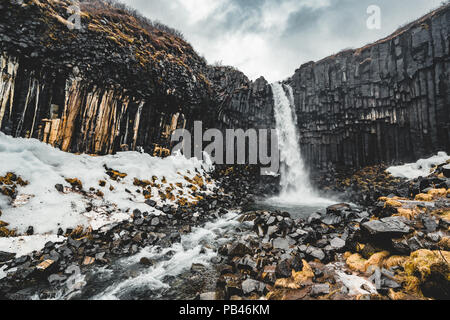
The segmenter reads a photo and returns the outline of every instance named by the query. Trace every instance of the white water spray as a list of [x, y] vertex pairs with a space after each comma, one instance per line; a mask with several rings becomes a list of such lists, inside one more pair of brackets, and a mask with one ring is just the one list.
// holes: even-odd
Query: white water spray
[[[281, 167], [280, 169], [281, 177], [281, 194], [277, 197], [270, 200], [273, 202], [277, 202], [281, 204], [316, 205], [331, 203], [331, 200], [320, 198], [316, 193], [310, 182], [308, 173], [304, 162], [302, 158], [300, 146], [299, 142], [300, 138], [297, 128], [297, 117], [295, 112], [294, 103], [293, 91], [291, 87], [287, 85], [284, 86], [279, 83], [275, 83], [271, 85], [272, 87], [274, 102], [274, 107], [276, 126], [278, 131]], [[288, 90], [286, 95], [284, 87]]]

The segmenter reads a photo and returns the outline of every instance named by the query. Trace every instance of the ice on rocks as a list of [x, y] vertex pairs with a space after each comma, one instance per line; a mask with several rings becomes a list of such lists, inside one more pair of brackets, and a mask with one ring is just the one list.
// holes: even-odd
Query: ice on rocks
[[[194, 158], [188, 159], [178, 153], [164, 159], [137, 152], [121, 152], [114, 155], [101, 156], [77, 155], [64, 152], [34, 139], [13, 138], [0, 132], [0, 177], [11, 171], [30, 183], [26, 186], [18, 188], [20, 203], [15, 205], [6, 196], [0, 195], [1, 220], [9, 223], [8, 229], [16, 229], [19, 234], [25, 233], [29, 226], [33, 226], [35, 234], [55, 234], [59, 228], [65, 229], [82, 226], [96, 230], [106, 225], [129, 219], [135, 209], [159, 215], [164, 213], [147, 205], [143, 194], [135, 191], [140, 188], [134, 185], [134, 179], [151, 180], [154, 175], [158, 178], [157, 183], [161, 185], [160, 189], [164, 190], [171, 185], [179, 184], [188, 202], [195, 201], [189, 182], [184, 178], [192, 179], [198, 174], [204, 179], [212, 168], [211, 160], [206, 156], [205, 162]], [[71, 187], [66, 178], [79, 179], [83, 185], [83, 190], [100, 190], [103, 196], [96, 196], [94, 191], [90, 191], [86, 194], [70, 191]], [[175, 205], [174, 200], [162, 200], [158, 194], [159, 189], [152, 187], [152, 200], [156, 200], [158, 207], [166, 204]], [[119, 181], [112, 180], [107, 174], [104, 166], [128, 175]], [[205, 183], [206, 193], [211, 192], [215, 185]], [[64, 192], [60, 192], [54, 187], [58, 184], [64, 186]], [[105, 188], [99, 185], [99, 181], [107, 181]]]
[[450, 156], [445, 152], [440, 152], [434, 156], [427, 159], [420, 159], [415, 163], [411, 163], [399, 166], [394, 166], [387, 169], [387, 170], [392, 176], [400, 178], [414, 179], [421, 176], [425, 177], [429, 175], [431, 170], [434, 166], [439, 165], [446, 162], [446, 161], [450, 160]]

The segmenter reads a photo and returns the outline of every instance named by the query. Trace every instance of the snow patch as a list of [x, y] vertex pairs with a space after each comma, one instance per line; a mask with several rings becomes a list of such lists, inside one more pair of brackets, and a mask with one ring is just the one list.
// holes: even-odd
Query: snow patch
[[[343, 283], [343, 285], [349, 289], [349, 295], [354, 296], [352, 295], [367, 294], [376, 294], [377, 292], [376, 288], [373, 283], [363, 278], [356, 275], [349, 275], [341, 271], [336, 271], [337, 278]], [[362, 289], [363, 286], [368, 290]]]
[[[8, 229], [16, 229], [19, 234], [23, 234], [29, 226], [33, 226], [35, 234], [56, 233], [59, 228], [65, 229], [80, 226], [96, 230], [105, 225], [129, 219], [134, 209], [159, 215], [164, 213], [145, 204], [145, 199], [142, 188], [134, 185], [134, 179], [152, 181], [153, 175], [159, 179], [155, 182], [160, 186], [151, 186], [152, 199], [160, 206], [167, 204], [176, 205], [176, 200], [162, 199], [158, 192], [166, 192], [167, 188], [172, 188], [175, 196], [182, 194], [189, 203], [195, 201], [191, 184], [187, 179], [192, 179], [199, 174], [205, 181], [213, 167], [210, 158], [206, 156], [204, 162], [194, 158], [188, 159], [178, 153], [164, 159], [137, 152], [121, 152], [115, 155], [100, 156], [78, 155], [67, 153], [34, 139], [13, 138], [0, 132], [0, 177], [11, 171], [30, 183], [26, 186], [18, 188], [19, 194], [17, 200], [11, 203], [10, 199], [0, 193], [0, 208], [3, 213], [1, 219], [9, 224]], [[66, 178], [72, 179], [77, 178], [82, 182], [85, 193], [72, 191], [70, 184], [66, 182]], [[106, 167], [128, 175], [119, 181], [111, 179], [106, 173]], [[215, 186], [214, 182], [205, 183], [206, 193], [211, 193]], [[55, 187], [58, 183], [64, 186], [64, 193], [58, 192]], [[99, 185], [100, 181], [106, 181], [104, 188]], [[104, 194], [99, 196], [98, 191]]]
[[420, 176], [425, 177], [431, 174], [430, 170], [435, 166], [447, 162], [450, 158], [445, 152], [440, 152], [434, 156], [427, 159], [420, 159], [415, 163], [411, 163], [399, 166], [394, 166], [387, 169], [387, 170], [392, 176], [400, 178], [414, 179], [420, 177]]
[[0, 251], [11, 253], [16, 253], [16, 257], [20, 257], [26, 255], [28, 255], [35, 251], [38, 251], [44, 248], [45, 244], [50, 241], [54, 243], [59, 243], [63, 242], [66, 238], [61, 236], [53, 235], [35, 235], [31, 236], [24, 236], [4, 238], [0, 238]]
[[5, 266], [0, 267], [0, 280], [6, 277], [7, 275], [6, 271], [7, 267], [7, 265], [3, 265]]

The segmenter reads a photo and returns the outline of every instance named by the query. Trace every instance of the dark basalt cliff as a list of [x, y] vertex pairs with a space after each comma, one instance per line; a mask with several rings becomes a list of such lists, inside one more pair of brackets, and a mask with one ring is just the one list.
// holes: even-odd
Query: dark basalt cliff
[[211, 87], [205, 76], [206, 62], [196, 54], [192, 47], [177, 35], [158, 28], [142, 19], [137, 18], [122, 8], [94, 0], [81, 2], [81, 29], [73, 28], [76, 20], [71, 21], [70, 1], [38, 0], [17, 1], [1, 0], [0, 30], [1, 50], [1, 64], [0, 127], [2, 131], [15, 136], [33, 137], [73, 152], [108, 153], [122, 149], [134, 149], [142, 147], [149, 151], [167, 146], [169, 134], [174, 128], [190, 126], [192, 120], [200, 117], [210, 104]]
[[[440, 150], [450, 151], [450, 5], [446, 5], [396, 31], [391, 36], [357, 50], [347, 50], [319, 61], [304, 64], [285, 83], [293, 87], [303, 155], [310, 165], [326, 168], [332, 165], [359, 167], [383, 162], [412, 161]], [[262, 79], [250, 83], [240, 72], [223, 68], [213, 73], [220, 79], [219, 83], [229, 91], [221, 95], [222, 109], [225, 115], [219, 119], [228, 126], [244, 128], [263, 126], [274, 127], [273, 102], [270, 86]]]
[[389, 162], [394, 160], [409, 161], [440, 150], [450, 151], [450, 4], [441, 8], [402, 28], [392, 35], [375, 43], [359, 49], [345, 51], [315, 63], [311, 62], [300, 67], [288, 82], [293, 86], [301, 138], [302, 149], [308, 160], [323, 167], [331, 163], [359, 167], [384, 161]]
[[208, 77], [211, 81], [213, 85], [215, 95], [213, 99], [217, 105], [217, 114], [216, 118], [217, 124], [221, 129], [232, 128], [249, 129], [268, 128], [272, 128], [274, 124], [273, 103], [273, 99], [271, 89], [266, 80], [262, 77], [253, 82], [248, 79], [243, 73], [231, 67], [211, 67], [208, 73]]
[[[274, 128], [273, 99], [270, 85], [262, 78], [252, 82], [242, 73], [231, 67], [209, 66], [179, 34], [145, 20], [119, 6], [93, 0], [81, 1], [81, 30], [74, 29], [68, 9], [72, 3], [67, 0], [27, 0], [21, 1], [0, 0], [0, 41], [1, 61], [0, 94], [0, 130], [16, 136], [37, 138], [68, 151], [102, 154], [141, 148], [150, 153], [165, 154], [170, 146], [170, 133], [177, 128], [192, 128], [194, 120], [202, 120], [205, 128]], [[450, 5], [446, 5], [399, 30], [389, 37], [357, 50], [348, 50], [322, 60], [303, 65], [285, 82], [293, 87], [302, 149], [309, 163], [324, 168], [332, 164], [358, 167], [383, 161], [412, 160], [439, 150], [450, 151], [450, 88], [450, 43], [449, 39]]]

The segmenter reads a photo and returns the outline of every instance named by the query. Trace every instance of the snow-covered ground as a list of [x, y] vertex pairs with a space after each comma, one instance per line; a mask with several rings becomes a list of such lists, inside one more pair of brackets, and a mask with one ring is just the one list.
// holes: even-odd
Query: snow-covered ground
[[54, 243], [59, 243], [63, 242], [66, 238], [61, 236], [53, 235], [34, 235], [30, 236], [22, 236], [7, 238], [0, 238], [0, 247], [2, 251], [16, 253], [17, 257], [30, 254], [34, 251], [40, 250], [44, 247], [46, 243], [50, 241]]
[[[123, 152], [115, 155], [101, 156], [77, 155], [66, 153], [34, 139], [13, 138], [0, 132], [0, 176], [4, 176], [10, 171], [30, 183], [26, 186], [18, 187], [18, 195], [15, 202], [0, 193], [0, 209], [2, 213], [0, 220], [9, 224], [8, 229], [16, 229], [18, 234], [24, 234], [29, 226], [33, 226], [36, 235], [55, 234], [59, 228], [65, 229], [80, 226], [96, 230], [108, 224], [128, 219], [135, 208], [159, 215], [164, 213], [145, 204], [144, 189], [134, 185], [135, 179], [153, 181], [152, 177], [157, 177], [151, 189], [151, 200], [156, 201], [158, 205], [175, 204], [181, 197], [190, 202], [196, 201], [193, 193], [192, 180], [197, 174], [203, 179], [208, 193], [215, 188], [214, 182], [206, 183], [207, 172], [213, 168], [208, 156], [203, 163], [196, 158], [188, 159], [179, 154], [163, 159], [137, 152]], [[84, 192], [73, 191], [66, 179], [79, 179], [82, 183]], [[11, 252], [13, 237], [0, 240], [0, 250]], [[128, 175], [117, 181], [107, 175], [105, 167]], [[166, 193], [168, 187], [176, 198], [171, 200], [162, 200], [158, 192]], [[64, 185], [64, 192], [60, 192], [54, 187], [58, 184]], [[106, 181], [106, 186], [100, 186], [100, 181]]]
[[387, 170], [392, 176], [402, 178], [413, 179], [417, 178], [421, 176], [425, 177], [431, 174], [430, 170], [435, 166], [444, 163], [450, 159], [450, 155], [449, 157], [446, 152], [440, 152], [434, 156], [427, 159], [420, 159], [415, 163], [411, 163], [400, 166], [394, 166], [387, 169]]

